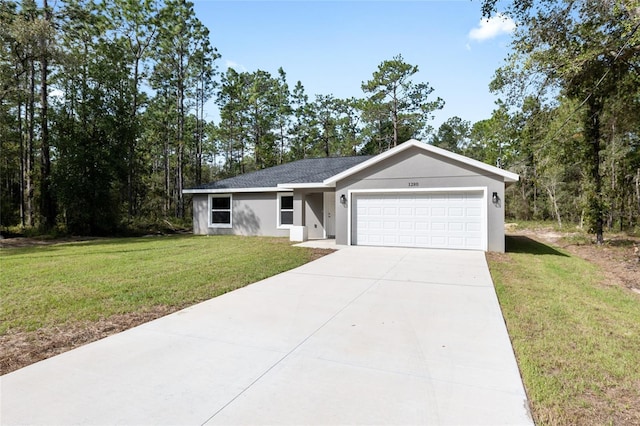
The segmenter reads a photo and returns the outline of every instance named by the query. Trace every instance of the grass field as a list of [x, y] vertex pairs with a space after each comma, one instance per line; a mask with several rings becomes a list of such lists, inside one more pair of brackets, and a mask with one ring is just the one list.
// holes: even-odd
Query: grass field
[[0, 249], [0, 336], [10, 332], [28, 332], [44, 327], [56, 327], [75, 322], [93, 321], [113, 315], [144, 311], [161, 306], [180, 308], [218, 295], [308, 262], [313, 254], [309, 249], [292, 247], [287, 239], [227, 236], [207, 237], [181, 236], [95, 240], [37, 247]]
[[537, 424], [569, 425], [640, 424], [640, 296], [626, 289], [616, 286], [604, 286], [601, 273], [597, 266], [553, 247], [539, 243], [523, 236], [507, 237], [507, 254], [488, 254], [490, 268], [535, 418]]
[[[0, 342], [14, 350], [0, 362], [8, 371], [102, 336], [97, 334], [83, 340], [58, 335], [81, 333], [91, 324], [112, 316], [135, 316], [148, 311], [169, 312], [215, 296], [307, 262], [314, 254], [310, 250], [291, 246], [287, 239], [223, 236], [211, 237], [173, 236], [145, 238], [96, 240], [36, 247], [0, 249]], [[567, 425], [640, 424], [640, 296], [621, 286], [604, 285], [600, 267], [552, 246], [539, 243], [524, 236], [507, 237], [507, 254], [488, 253], [488, 261], [537, 424]], [[23, 363], [18, 353], [36, 353]]]

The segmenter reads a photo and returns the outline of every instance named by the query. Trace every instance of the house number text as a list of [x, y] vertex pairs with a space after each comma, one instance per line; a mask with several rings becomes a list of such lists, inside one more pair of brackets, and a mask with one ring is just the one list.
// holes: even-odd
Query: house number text
[[419, 185], [419, 183], [417, 182], [409, 182], [408, 185], [410, 187], [418, 187]]

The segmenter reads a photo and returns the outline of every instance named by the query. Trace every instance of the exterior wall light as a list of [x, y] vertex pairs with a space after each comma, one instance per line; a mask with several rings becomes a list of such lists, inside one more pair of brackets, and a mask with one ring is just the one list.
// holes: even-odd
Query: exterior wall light
[[493, 192], [492, 197], [492, 202], [497, 205], [499, 203], [500, 199], [497, 192]]
[[347, 199], [345, 195], [346, 194], [342, 194], [340, 197], [340, 202], [342, 205], [346, 205], [347, 201]]

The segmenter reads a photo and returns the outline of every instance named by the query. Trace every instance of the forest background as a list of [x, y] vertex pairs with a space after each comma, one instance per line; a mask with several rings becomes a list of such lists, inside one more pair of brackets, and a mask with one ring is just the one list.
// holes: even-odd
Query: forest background
[[[282, 67], [275, 75], [263, 70], [219, 70], [220, 55], [190, 2], [178, 0], [57, 1], [53, 6], [45, 0], [0, 1], [0, 225], [5, 232], [11, 229], [91, 235], [111, 235], [144, 229], [161, 222], [187, 224], [192, 212], [181, 190], [206, 182], [308, 157], [378, 154], [412, 137], [521, 174], [521, 180], [507, 190], [507, 217], [519, 220], [555, 220], [560, 225], [570, 223], [590, 230], [601, 243], [604, 230], [638, 231], [640, 220], [640, 8], [639, 0], [517, 1], [502, 7], [501, 16], [511, 16], [517, 24], [508, 58], [496, 72], [490, 89], [501, 96], [490, 118], [473, 123], [452, 116], [436, 129], [431, 126], [433, 114], [445, 105], [428, 82], [417, 80], [418, 67], [407, 63], [401, 54], [383, 61], [369, 76], [362, 76], [362, 97], [341, 99], [331, 94], [308, 95], [302, 82], [290, 82]], [[488, 0], [478, 4], [478, 16], [497, 16], [496, 2]], [[221, 114], [212, 121], [205, 114], [205, 105], [213, 99]]]

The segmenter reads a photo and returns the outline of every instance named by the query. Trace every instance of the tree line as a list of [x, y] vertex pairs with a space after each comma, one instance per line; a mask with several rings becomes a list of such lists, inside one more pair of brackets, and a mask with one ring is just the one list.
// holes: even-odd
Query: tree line
[[2, 79], [0, 122], [2, 137], [2, 224], [35, 227], [48, 231], [60, 225], [72, 232], [93, 234], [111, 232], [124, 221], [137, 217], [184, 216], [183, 185], [191, 147], [204, 140], [205, 126], [200, 107], [212, 94], [218, 54], [210, 44], [208, 31], [195, 16], [192, 4], [176, 0], [167, 0], [160, 6], [152, 0], [117, 0], [106, 2], [75, 0], [55, 3], [55, 9], [45, 0], [39, 6], [34, 0], [25, 0], [20, 3], [8, 1], [0, 3], [1, 73]]
[[[180, 0], [70, 0], [49, 5], [47, 1], [0, 2], [0, 180], [0, 225], [50, 230], [56, 227], [77, 234], [108, 234], [140, 222], [189, 218], [191, 208], [181, 192], [186, 187], [308, 157], [377, 154], [413, 137], [521, 174], [521, 181], [509, 188], [506, 214], [517, 219], [553, 219], [561, 223], [578, 223], [593, 230], [600, 240], [604, 228], [634, 229], [640, 216], [640, 101], [638, 8], [635, 0], [609, 2], [548, 0], [537, 3], [515, 1], [507, 11], [519, 21], [510, 56], [496, 74], [490, 88], [502, 96], [490, 119], [472, 123], [452, 116], [436, 130], [431, 127], [432, 114], [445, 106], [428, 83], [416, 81], [418, 67], [407, 63], [401, 55], [383, 61], [362, 84], [361, 98], [339, 99], [330, 94], [307, 94], [301, 81], [291, 85], [283, 68], [274, 75], [266, 71], [218, 70], [219, 51], [211, 44], [208, 30], [196, 16], [191, 2]], [[220, 114], [216, 121], [207, 118], [206, 103], [216, 103]], [[481, 3], [486, 17], [495, 10], [493, 0]]]
[[[53, 4], [25, 0], [0, 3], [0, 73], [2, 81], [0, 120], [2, 158], [1, 165], [0, 221], [3, 226], [37, 227], [45, 232], [59, 226], [67, 232], [89, 234], [111, 233], [136, 221], [189, 217], [189, 207], [182, 194], [185, 187], [302, 158], [378, 153], [411, 137], [426, 136], [431, 112], [444, 106], [442, 99], [429, 99], [433, 89], [427, 84], [412, 81], [419, 68], [405, 63], [401, 55], [383, 62], [363, 86], [363, 99], [338, 99], [331, 95], [309, 96], [299, 80], [291, 89], [283, 68], [275, 76], [265, 71], [239, 72], [231, 68], [221, 73], [216, 65], [220, 55], [211, 43], [208, 30], [196, 16], [191, 2], [180, 0], [108, 0], [69, 0]], [[217, 123], [207, 119], [205, 103], [215, 101], [221, 114]]]
[[[640, 232], [640, 3], [636, 0], [617, 0], [606, 2], [595, 0], [542, 0], [538, 2], [513, 0], [504, 12], [518, 22], [509, 54], [503, 66], [496, 70], [490, 89], [502, 97], [490, 119], [472, 124], [455, 116], [445, 122], [431, 138], [431, 143], [518, 173], [521, 179], [507, 190], [507, 217], [524, 220], [554, 220], [561, 226], [571, 224], [593, 233], [598, 244], [603, 243], [605, 230]], [[482, 7], [484, 17], [492, 16], [496, 11], [497, 0], [483, 0]]]
[[[521, 180], [512, 193], [512, 214], [530, 218], [552, 217], [559, 223], [575, 223], [594, 233], [598, 244], [603, 242], [605, 229], [640, 231], [640, 2], [636, 0], [542, 0], [538, 2], [515, 0], [508, 6], [508, 14], [519, 23], [512, 45], [512, 51], [502, 67], [496, 71], [491, 89], [504, 96], [509, 118], [503, 128], [506, 133], [502, 139], [505, 163], [522, 176]], [[495, 10], [496, 0], [483, 0], [483, 12], [488, 16]], [[500, 120], [503, 112], [498, 112], [496, 119]]]

